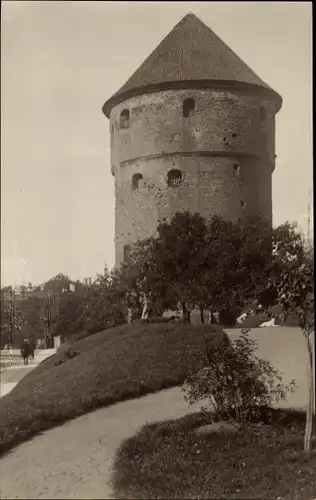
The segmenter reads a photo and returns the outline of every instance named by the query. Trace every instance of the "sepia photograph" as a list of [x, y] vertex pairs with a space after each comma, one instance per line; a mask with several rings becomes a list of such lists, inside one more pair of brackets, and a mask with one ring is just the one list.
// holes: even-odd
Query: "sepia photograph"
[[312, 2], [189, 2], [62, 0], [2, 0], [1, 5], [1, 324], [0, 347], [0, 499], [207, 499], [316, 500], [316, 442], [315, 387], [312, 54]]

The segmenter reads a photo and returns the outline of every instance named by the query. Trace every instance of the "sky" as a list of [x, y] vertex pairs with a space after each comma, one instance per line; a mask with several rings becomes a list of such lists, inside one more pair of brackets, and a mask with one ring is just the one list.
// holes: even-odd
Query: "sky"
[[114, 181], [110, 169], [110, 144], [109, 123], [101, 111], [103, 103], [120, 88], [143, 61], [185, 14], [192, 12], [219, 35], [256, 73], [283, 97], [283, 106], [276, 119], [276, 167], [273, 177], [273, 209], [274, 225], [288, 221], [300, 220], [307, 208], [309, 188], [313, 181], [312, 130], [312, 2], [178, 2], [8, 1], [2, 1], [1, 33], [1, 284], [18, 284], [29, 281], [38, 284], [61, 272], [76, 280], [102, 273], [105, 261], [110, 269], [114, 264]]

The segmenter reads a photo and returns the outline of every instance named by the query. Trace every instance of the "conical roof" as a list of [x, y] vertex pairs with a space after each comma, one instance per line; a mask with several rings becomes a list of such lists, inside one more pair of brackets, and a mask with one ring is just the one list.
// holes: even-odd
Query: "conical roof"
[[272, 99], [276, 101], [277, 110], [281, 108], [282, 98], [262, 80], [209, 28], [195, 15], [190, 13], [185, 16], [173, 29], [128, 80], [103, 106], [104, 113], [108, 117], [113, 106], [133, 95], [138, 95], [147, 91], [161, 90], [170, 88], [205, 87], [223, 86], [227, 87], [244, 86], [255, 86], [266, 93], [270, 94]]

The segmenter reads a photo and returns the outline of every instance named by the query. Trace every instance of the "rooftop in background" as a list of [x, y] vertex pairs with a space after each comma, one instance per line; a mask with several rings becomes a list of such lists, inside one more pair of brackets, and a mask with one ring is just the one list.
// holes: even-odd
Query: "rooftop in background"
[[268, 93], [276, 103], [277, 111], [281, 108], [282, 98], [268, 85], [256, 75], [250, 67], [246, 64], [208, 27], [194, 14], [190, 13], [183, 18], [163, 40], [129, 79], [103, 106], [103, 112], [108, 118], [112, 107], [131, 96], [150, 91], [187, 87], [194, 82], [194, 86], [215, 87], [255, 86], [263, 92]]

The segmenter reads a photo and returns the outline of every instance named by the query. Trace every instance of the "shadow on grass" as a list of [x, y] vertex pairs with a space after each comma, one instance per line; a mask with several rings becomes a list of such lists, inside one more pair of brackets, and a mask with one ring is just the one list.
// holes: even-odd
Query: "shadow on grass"
[[156, 423], [145, 426], [133, 437], [124, 441], [117, 452], [112, 483], [116, 498], [136, 498], [140, 499], [163, 498], [211, 498], [241, 499], [250, 498], [263, 499], [310, 500], [316, 497], [316, 449], [308, 454], [302, 453], [305, 418], [305, 413], [293, 410], [263, 410], [260, 422], [236, 433], [198, 434], [194, 432], [196, 428], [217, 421], [215, 413], [199, 413], [188, 415], [182, 419]]

